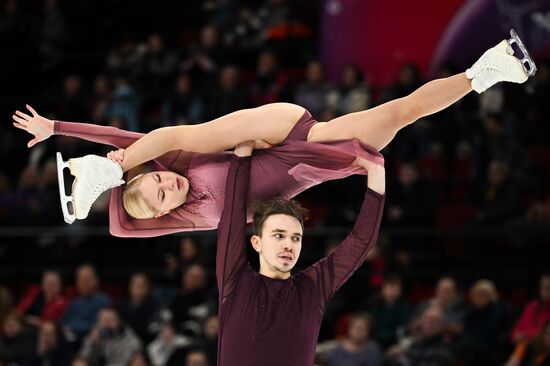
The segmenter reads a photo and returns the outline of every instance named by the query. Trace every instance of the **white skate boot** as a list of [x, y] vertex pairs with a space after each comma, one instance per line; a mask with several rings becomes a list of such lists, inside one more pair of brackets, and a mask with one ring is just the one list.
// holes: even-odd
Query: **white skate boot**
[[[502, 81], [522, 83], [535, 74], [537, 69], [535, 64], [531, 58], [522, 42], [513, 29], [510, 32], [512, 38], [508, 40], [504, 40], [494, 47], [486, 51], [474, 65], [466, 71], [467, 78], [471, 79], [472, 88], [479, 93], [483, 92], [493, 85]], [[515, 42], [523, 55], [521, 60], [514, 55], [514, 51], [512, 46]]]
[[[117, 163], [105, 158], [94, 155], [89, 155], [79, 158], [71, 159], [67, 162], [63, 161], [61, 154], [59, 152], [56, 154], [57, 160], [58, 176], [61, 204], [65, 222], [71, 224], [77, 219], [85, 219], [87, 216], [92, 205], [99, 196], [102, 193], [109, 189], [119, 186], [125, 182], [122, 179], [123, 172], [121, 166]], [[63, 168], [69, 168], [71, 173], [75, 178], [72, 188], [72, 195], [68, 197], [65, 193], [65, 187], [63, 173]], [[70, 201], [72, 205], [72, 214], [69, 210], [68, 204]]]

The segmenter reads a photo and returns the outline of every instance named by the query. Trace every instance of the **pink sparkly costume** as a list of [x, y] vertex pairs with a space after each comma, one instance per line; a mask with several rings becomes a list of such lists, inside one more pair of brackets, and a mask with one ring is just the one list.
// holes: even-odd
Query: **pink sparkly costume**
[[[264, 199], [279, 195], [290, 198], [313, 186], [325, 181], [344, 178], [354, 174], [365, 174], [365, 169], [351, 165], [357, 156], [383, 163], [383, 156], [373, 148], [363, 144], [358, 140], [338, 140], [319, 143], [306, 141], [309, 130], [316, 122], [307, 110], [281, 144], [269, 149], [253, 151], [248, 198], [248, 208], [256, 199]], [[216, 229], [222, 212], [225, 193], [225, 184], [232, 152], [223, 152], [203, 154], [180, 151], [172, 151], [154, 160], [154, 170], [171, 170], [188, 178], [190, 185], [187, 202], [158, 219], [135, 219], [129, 216], [124, 209], [122, 202], [123, 186], [112, 189], [109, 211], [110, 217], [110, 231], [112, 235], [123, 237], [154, 237], [178, 232]], [[54, 121], [54, 134], [75, 137], [120, 148], [126, 148], [144, 135], [112, 127], [78, 123]]]

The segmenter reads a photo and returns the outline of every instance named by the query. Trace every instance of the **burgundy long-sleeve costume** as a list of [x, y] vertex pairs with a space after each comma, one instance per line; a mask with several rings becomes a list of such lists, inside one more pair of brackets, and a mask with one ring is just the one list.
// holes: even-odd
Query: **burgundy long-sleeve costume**
[[227, 178], [224, 208], [219, 224], [216, 265], [216, 274], [219, 291], [219, 331], [218, 366], [306, 366], [314, 364], [316, 344], [326, 302], [364, 261], [371, 247], [376, 243], [383, 209], [384, 197], [371, 190], [367, 191], [360, 213], [352, 231], [333, 253], [301, 272], [285, 280], [269, 278], [254, 271], [247, 261], [245, 236], [247, 216], [247, 203], [249, 178], [253, 159], [232, 156]]
[[[382, 162], [384, 158], [374, 149], [362, 144], [357, 140], [344, 140], [316, 143], [306, 141], [309, 130], [316, 123], [307, 110], [283, 142], [279, 145], [269, 149], [255, 151], [252, 161], [250, 189], [247, 196], [248, 205], [257, 199], [263, 199], [279, 195], [290, 198], [317, 184], [329, 180], [344, 178], [354, 174], [364, 174], [364, 169], [350, 165], [358, 156], [371, 160]], [[187, 202], [168, 214], [156, 219], [134, 219], [127, 214], [122, 203], [122, 186], [112, 190], [110, 205], [110, 230], [113, 235], [125, 237], [150, 237], [185, 231], [216, 229], [224, 203], [225, 184], [231, 153], [225, 152], [207, 154], [173, 151], [154, 160], [155, 169], [173, 171], [188, 178], [190, 185]], [[54, 121], [54, 134], [72, 136], [125, 149], [144, 134], [121, 130], [117, 128], [88, 124]]]

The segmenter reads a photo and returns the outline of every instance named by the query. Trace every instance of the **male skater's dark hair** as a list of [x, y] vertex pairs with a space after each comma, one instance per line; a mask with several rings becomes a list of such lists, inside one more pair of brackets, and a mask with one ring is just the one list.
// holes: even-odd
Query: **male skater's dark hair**
[[280, 214], [288, 215], [297, 219], [304, 228], [304, 222], [308, 217], [308, 210], [302, 206], [297, 200], [288, 200], [281, 197], [276, 197], [268, 200], [258, 201], [254, 202], [253, 211], [253, 231], [255, 235], [261, 236], [264, 222], [266, 221], [269, 216]]

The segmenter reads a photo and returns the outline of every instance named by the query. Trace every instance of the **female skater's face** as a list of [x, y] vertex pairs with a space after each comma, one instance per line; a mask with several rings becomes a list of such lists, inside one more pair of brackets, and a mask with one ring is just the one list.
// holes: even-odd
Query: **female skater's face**
[[187, 196], [189, 189], [189, 181], [184, 177], [171, 171], [157, 171], [144, 174], [138, 187], [147, 203], [159, 214], [155, 217], [159, 217], [178, 207], [186, 201]]

